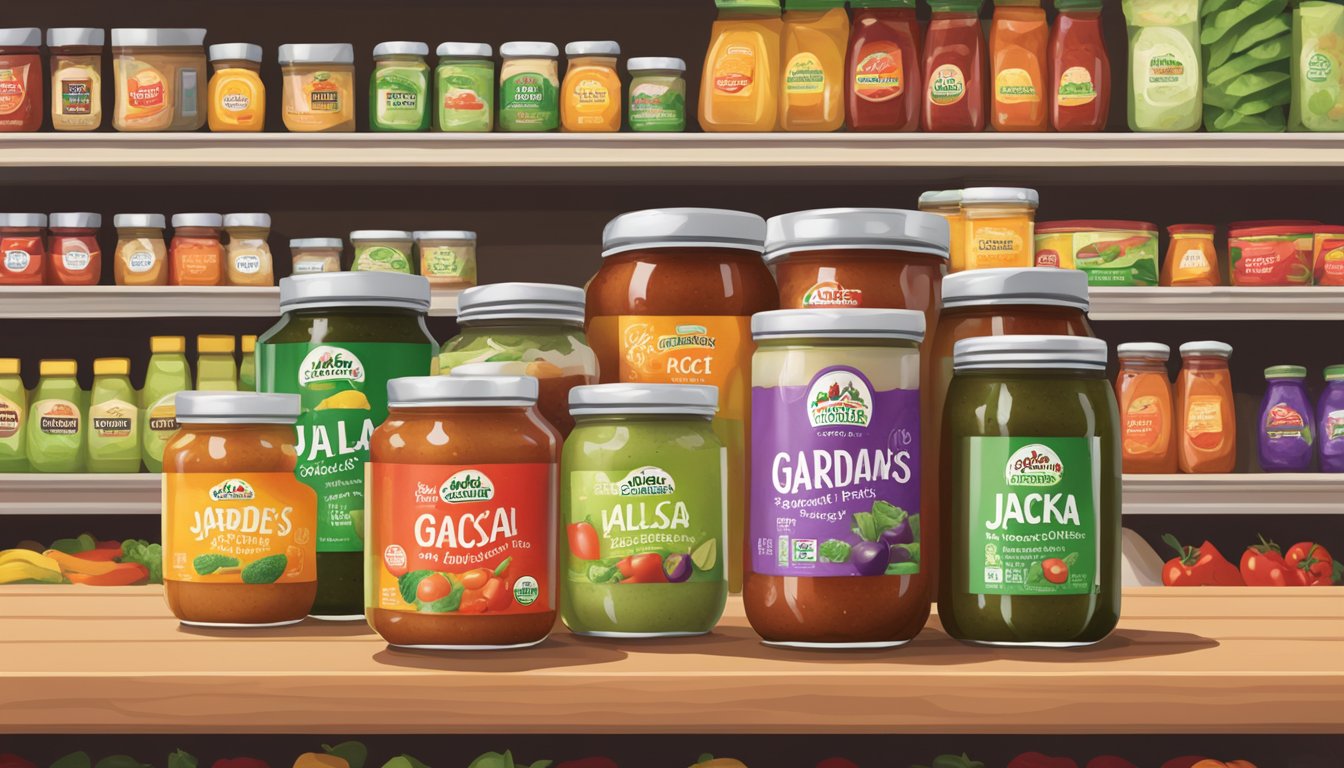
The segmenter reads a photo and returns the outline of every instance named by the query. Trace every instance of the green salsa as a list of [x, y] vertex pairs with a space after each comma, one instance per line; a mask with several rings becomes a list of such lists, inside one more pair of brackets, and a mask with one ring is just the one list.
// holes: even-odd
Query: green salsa
[[1081, 645], [1099, 642], [1117, 625], [1120, 603], [1121, 466], [1116, 400], [1105, 374], [1106, 345], [1100, 340], [1075, 337], [1013, 336], [963, 340], [955, 349], [956, 368], [944, 410], [942, 457], [943, 540], [939, 593], [939, 617], [949, 636], [966, 641], [1008, 645]]

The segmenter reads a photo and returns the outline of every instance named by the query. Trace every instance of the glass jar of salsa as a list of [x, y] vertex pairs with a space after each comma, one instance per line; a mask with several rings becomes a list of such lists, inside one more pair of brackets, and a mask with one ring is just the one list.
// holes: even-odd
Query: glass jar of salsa
[[41, 285], [46, 281], [47, 269], [47, 256], [43, 237], [47, 222], [46, 214], [30, 213], [0, 213], [0, 284], [21, 285]]
[[991, 124], [995, 131], [1046, 131], [1049, 126], [1050, 99], [1047, 95], [1049, 26], [1040, 0], [995, 0], [989, 35], [991, 68], [992, 98]]
[[986, 99], [985, 86], [987, 63], [984, 38], [979, 17], [981, 0], [931, 0], [932, 13], [924, 48], [923, 80], [925, 91], [922, 108], [924, 130], [931, 132], [979, 132], [984, 130], [986, 119]]
[[1111, 70], [1101, 25], [1103, 0], [1054, 0], [1057, 15], [1050, 34], [1050, 125], [1058, 132], [1092, 132], [1105, 130], [1109, 116]]
[[299, 622], [308, 614], [317, 593], [317, 501], [314, 491], [294, 476], [297, 454], [294, 424], [300, 413], [300, 398], [294, 395], [223, 392], [181, 392], [174, 401], [179, 428], [164, 448], [163, 539], [165, 596], [172, 612], [185, 624], [220, 627], [277, 626]]
[[[719, 411], [713, 426], [728, 450], [728, 514], [730, 551], [740, 551], [745, 513], [746, 439], [749, 429], [750, 360], [754, 349], [750, 331], [751, 315], [779, 307], [775, 282], [761, 257], [766, 228], [764, 220], [752, 214], [718, 209], [674, 208], [630, 212], [610, 221], [604, 232], [603, 265], [587, 286], [587, 335], [597, 356], [602, 383], [662, 383], [717, 386], [720, 390]], [[740, 563], [730, 559], [730, 587], [740, 589]]]
[[930, 561], [921, 556], [922, 468], [919, 343], [924, 339], [924, 315], [914, 310], [857, 309], [783, 310], [755, 315], [752, 328], [759, 347], [753, 359], [751, 501], [747, 538], [744, 603], [749, 621], [766, 643], [799, 647], [870, 648], [901, 645], [917, 635], [928, 618]]
[[387, 420], [374, 432], [370, 442], [370, 536], [366, 564], [366, 616], [371, 627], [393, 646], [434, 649], [507, 648], [531, 646], [547, 638], [556, 617], [556, 478], [560, 437], [536, 409], [538, 385], [533, 377], [430, 377], [397, 378], [388, 383], [389, 411]]
[[1122, 460], [1124, 472], [1138, 474], [1174, 474], [1177, 469], [1173, 389], [1167, 370], [1170, 348], [1165, 344], [1141, 342], [1120, 344], [1116, 347], [1120, 366], [1115, 386], [1122, 426]]
[[102, 253], [97, 239], [102, 220], [100, 214], [88, 212], [62, 212], [49, 214], [49, 233], [47, 250], [49, 257], [48, 282], [54, 285], [96, 285], [101, 281]]
[[168, 284], [176, 286], [216, 286], [224, 284], [224, 247], [220, 240], [223, 217], [216, 213], [181, 213], [172, 216], [173, 236], [169, 244], [169, 271]]
[[1103, 340], [1084, 337], [1027, 335], [967, 338], [954, 346], [954, 375], [947, 400], [941, 456], [943, 533], [938, 612], [943, 627], [952, 638], [987, 645], [1065, 647], [1097, 643], [1116, 626], [1120, 611], [1121, 462], [1117, 404], [1106, 377], [1107, 345]]
[[920, 27], [917, 20], [915, 0], [852, 0], [853, 19], [850, 33], [846, 85], [846, 124], [851, 131], [905, 132], [919, 130], [923, 89]]
[[36, 132], [42, 127], [44, 102], [43, 68], [40, 52], [42, 38], [41, 29], [32, 27], [0, 28], [0, 132]]
[[441, 373], [449, 374], [464, 366], [485, 363], [492, 364], [492, 373], [533, 376], [540, 381], [539, 410], [563, 436], [568, 436], [574, 425], [568, 402], [570, 390], [577, 386], [598, 383], [598, 362], [584, 332], [585, 298], [583, 289], [570, 286], [536, 283], [502, 283], [469, 288], [460, 295], [458, 309], [459, 335], [444, 344], [439, 359]]
[[733, 558], [726, 541], [727, 527], [724, 490], [726, 450], [710, 423], [717, 409], [719, 390], [709, 386], [654, 384], [610, 384], [575, 388], [570, 394], [570, 407], [578, 425], [564, 445], [561, 481], [561, 520], [567, 532], [562, 551], [562, 617], [572, 632], [591, 636], [637, 638], [694, 635], [708, 633], [722, 616], [728, 593], [726, 563]]
[[1164, 286], [1205, 287], [1222, 285], [1220, 262], [1214, 240], [1216, 229], [1214, 225], [1192, 224], [1176, 224], [1168, 227], [1169, 243], [1161, 271], [1160, 284]]
[[1236, 468], [1236, 416], [1228, 362], [1233, 349], [1230, 345], [1215, 341], [1196, 341], [1181, 344], [1182, 368], [1177, 383], [1177, 405], [1180, 416], [1180, 436], [1178, 445], [1179, 469], [1185, 473], [1230, 473]]

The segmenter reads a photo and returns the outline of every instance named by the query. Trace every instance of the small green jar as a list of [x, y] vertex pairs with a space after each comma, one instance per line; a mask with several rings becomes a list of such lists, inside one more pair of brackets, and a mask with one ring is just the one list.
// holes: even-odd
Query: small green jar
[[1105, 341], [1086, 337], [1024, 335], [970, 338], [956, 342], [953, 355], [954, 374], [945, 403], [942, 446], [942, 551], [938, 607], [943, 628], [955, 639], [990, 645], [1060, 647], [1095, 644], [1115, 628], [1120, 612], [1121, 461], [1116, 397], [1106, 376], [1107, 348]]
[[370, 80], [369, 120], [372, 131], [397, 132], [428, 131], [430, 123], [429, 100], [430, 96], [429, 69], [425, 59], [428, 54], [428, 45], [420, 42], [393, 41], [379, 43], [373, 50], [374, 67]]
[[629, 59], [628, 66], [632, 79], [629, 91], [628, 116], [631, 130], [637, 132], [684, 132], [686, 123], [685, 113], [686, 87], [684, 76], [685, 62], [678, 58], [645, 57]]
[[495, 83], [495, 66], [492, 46], [481, 43], [444, 42], [438, 46], [436, 52], [439, 58], [435, 74], [435, 128], [442, 132], [490, 132], [494, 129]]
[[632, 638], [696, 635], [709, 632], [722, 616], [728, 592], [726, 573], [726, 450], [710, 425], [719, 400], [716, 387], [662, 384], [608, 384], [578, 387], [570, 392], [570, 406], [577, 425], [565, 443], [561, 463], [561, 521], [565, 530], [560, 549], [564, 587], [561, 591], [562, 617], [571, 631], [583, 635]]
[[499, 128], [506, 132], [554, 132], [560, 125], [558, 47], [551, 43], [531, 41], [513, 41], [501, 45], [500, 50], [503, 63], [499, 76]]

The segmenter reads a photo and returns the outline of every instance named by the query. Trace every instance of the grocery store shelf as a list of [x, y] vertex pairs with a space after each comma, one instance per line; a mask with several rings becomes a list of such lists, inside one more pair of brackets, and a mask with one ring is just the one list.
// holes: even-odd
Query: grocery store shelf
[[935, 618], [910, 645], [896, 650], [830, 653], [764, 647], [746, 623], [740, 600], [732, 599], [721, 625], [709, 637], [619, 642], [584, 640], [560, 631], [535, 649], [503, 653], [415, 653], [390, 650], [362, 624], [309, 623], [276, 630], [190, 630], [177, 626], [157, 588], [88, 588], [32, 585], [0, 588], [0, 674], [0, 732], [47, 733], [822, 733], [1103, 733], [1344, 733], [1344, 666], [1336, 646], [1344, 631], [1344, 589], [1160, 588], [1126, 592], [1120, 629], [1094, 648], [1010, 650], [968, 647], [948, 638]]
[[1311, 286], [1307, 287], [1228, 287], [1193, 288], [1155, 287], [1094, 287], [1090, 289], [1092, 304], [1088, 317], [1097, 321], [1185, 321], [1194, 320], [1217, 321], [1254, 320], [1344, 320], [1344, 287]]
[[1344, 474], [1283, 473], [1277, 474], [1140, 475], [1128, 474], [1124, 476], [1124, 515], [1218, 515], [1241, 514], [1261, 515], [1298, 514], [1344, 514]]
[[[0, 318], [11, 319], [168, 317], [277, 317], [279, 313], [279, 288], [262, 287], [90, 286], [0, 286]], [[430, 315], [455, 315], [459, 291], [445, 290], [433, 293]]]
[[160, 474], [33, 474], [0, 474], [0, 515], [123, 515], [160, 514]]

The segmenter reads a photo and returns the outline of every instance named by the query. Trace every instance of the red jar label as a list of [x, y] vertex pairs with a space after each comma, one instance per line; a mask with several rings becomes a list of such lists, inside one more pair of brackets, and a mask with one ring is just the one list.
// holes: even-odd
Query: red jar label
[[374, 561], [373, 607], [389, 610], [433, 614], [530, 614], [554, 610], [555, 538], [556, 519], [555, 464], [422, 465], [370, 463], [368, 484], [373, 535], [368, 545]]
[[904, 92], [905, 84], [901, 48], [892, 41], [874, 41], [866, 44], [861, 48], [854, 74], [854, 93], [862, 99], [872, 102], [883, 102], [896, 98]]

